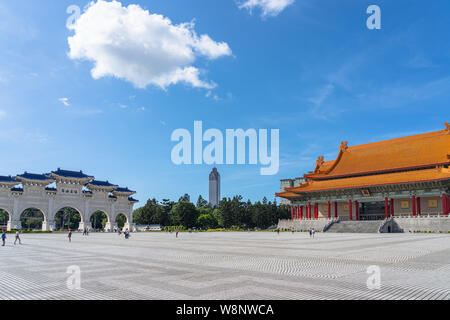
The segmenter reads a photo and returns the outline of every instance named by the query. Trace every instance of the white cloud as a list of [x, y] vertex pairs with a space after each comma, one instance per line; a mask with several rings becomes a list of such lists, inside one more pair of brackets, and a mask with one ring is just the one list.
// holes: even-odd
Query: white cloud
[[6, 116], [6, 112], [5, 111], [0, 109], [0, 119], [4, 118]]
[[214, 41], [206, 34], [198, 36], [194, 30], [194, 23], [184, 23], [176, 25], [168, 18], [158, 14], [153, 14], [137, 5], [122, 6], [121, 2], [115, 1], [110, 2], [99, 0], [90, 4], [85, 11], [75, 23], [73, 29], [75, 34], [67, 39], [70, 47], [69, 55], [70, 59], [86, 59], [95, 63], [91, 73], [94, 79], [111, 76], [126, 80], [140, 89], [152, 85], [165, 89], [170, 85], [184, 82], [194, 87], [207, 88], [213, 88], [217, 84], [209, 82], [200, 79], [200, 70], [192, 65], [200, 55], [211, 60], [224, 56], [228, 56], [232, 53], [227, 43]]
[[125, 105], [122, 104], [118, 106], [122, 109], [127, 109], [128, 107], [129, 106]]
[[276, 16], [288, 6], [294, 3], [295, 0], [246, 0], [240, 3], [239, 8], [243, 8], [247, 9], [251, 11], [258, 6], [262, 11], [262, 16]]
[[69, 99], [64, 97], [64, 98], [57, 99], [62, 103], [67, 107], [70, 106], [69, 101], [68, 103]]

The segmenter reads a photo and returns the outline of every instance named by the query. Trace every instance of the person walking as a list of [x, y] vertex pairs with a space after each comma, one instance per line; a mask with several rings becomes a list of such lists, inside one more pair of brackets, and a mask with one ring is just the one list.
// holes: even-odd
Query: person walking
[[310, 239], [312, 236], [312, 229], [311, 228], [309, 229]]
[[294, 234], [294, 227], [291, 228], [291, 233]]
[[178, 235], [179, 231], [180, 230], [176, 229], [176, 238], [178, 238]]
[[1, 235], [2, 242], [2, 246], [5, 246], [6, 236], [6, 232], [4, 229]]
[[280, 230], [281, 229], [277, 228], [277, 232], [278, 236], [280, 232]]
[[314, 228], [312, 228], [312, 236], [314, 239], [315, 232]]
[[21, 245], [21, 242], [19, 230], [17, 230], [15, 236], [14, 246], [15, 245], [16, 245], [17, 240], [19, 240], [19, 244]]
[[69, 242], [71, 242], [72, 232], [69, 228], [69, 231], [68, 236]]

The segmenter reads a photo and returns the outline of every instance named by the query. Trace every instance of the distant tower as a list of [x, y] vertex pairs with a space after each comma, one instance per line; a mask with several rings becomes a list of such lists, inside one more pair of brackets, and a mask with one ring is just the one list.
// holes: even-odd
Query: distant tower
[[218, 169], [214, 167], [211, 172], [209, 176], [209, 202], [212, 207], [215, 207], [219, 205], [220, 199], [220, 175], [217, 170]]

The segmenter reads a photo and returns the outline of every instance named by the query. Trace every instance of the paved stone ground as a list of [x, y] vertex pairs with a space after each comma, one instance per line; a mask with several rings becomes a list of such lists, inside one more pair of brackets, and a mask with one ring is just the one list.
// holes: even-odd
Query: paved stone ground
[[[158, 233], [134, 233], [128, 241], [116, 234], [90, 234], [87, 238], [78, 233], [73, 235], [72, 243], [68, 242], [66, 234], [22, 234], [22, 246], [12, 244], [14, 235], [8, 235], [7, 247], [0, 247], [0, 280], [2, 291], [1, 299], [235, 299], [445, 299], [450, 300], [450, 234], [318, 234], [314, 240], [305, 233], [250, 233], [237, 233], [182, 233], [177, 240], [174, 234]], [[76, 265], [81, 268], [81, 290], [67, 290], [67, 266]], [[381, 269], [381, 289], [369, 290], [365, 282], [369, 276], [366, 272], [369, 265], [378, 265]]]

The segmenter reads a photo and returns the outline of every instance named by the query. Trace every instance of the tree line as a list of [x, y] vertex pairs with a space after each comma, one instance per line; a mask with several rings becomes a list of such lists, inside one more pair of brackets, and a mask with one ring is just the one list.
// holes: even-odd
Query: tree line
[[272, 202], [265, 197], [260, 201], [253, 203], [249, 200], [244, 202], [242, 196], [238, 195], [231, 198], [223, 198], [219, 203], [218, 207], [212, 208], [206, 200], [200, 195], [195, 205], [189, 200], [189, 196], [185, 195], [176, 202], [164, 199], [160, 202], [155, 199], [148, 200], [144, 206], [134, 210], [133, 219], [135, 224], [140, 225], [160, 224], [162, 226], [182, 226], [185, 228], [239, 228], [243, 229], [252, 228], [266, 229], [277, 224], [279, 219], [288, 219], [290, 216], [290, 207], [283, 205], [278, 205], [275, 200]]

